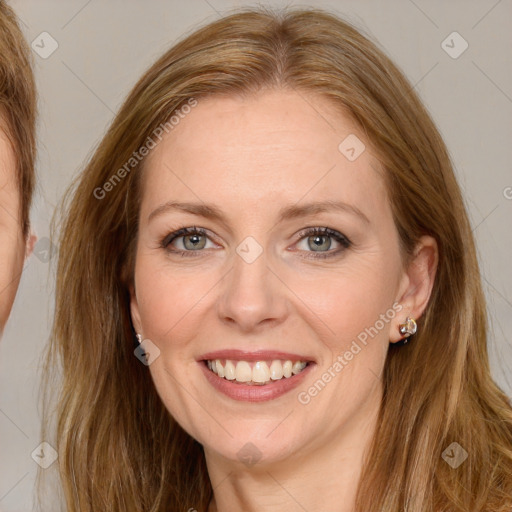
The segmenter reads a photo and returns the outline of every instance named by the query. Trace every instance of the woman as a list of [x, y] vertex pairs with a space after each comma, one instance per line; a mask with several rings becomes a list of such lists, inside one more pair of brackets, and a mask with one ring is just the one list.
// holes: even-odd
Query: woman
[[29, 215], [34, 185], [36, 94], [29, 49], [21, 31], [14, 13], [3, 0], [0, 4], [0, 239], [0, 338], [4, 329], [16, 295], [25, 259], [31, 253], [36, 237], [30, 233], [30, 224]]
[[48, 368], [63, 366], [63, 384], [58, 403], [57, 445], [66, 506], [69, 511], [125, 510], [170, 511], [292, 510], [381, 511], [509, 511], [512, 505], [512, 410], [507, 397], [492, 380], [487, 360], [485, 307], [471, 230], [445, 145], [408, 81], [385, 55], [350, 25], [320, 10], [248, 11], [228, 16], [195, 32], [163, 55], [137, 83], [74, 188], [63, 223], [57, 281], [56, 312]]

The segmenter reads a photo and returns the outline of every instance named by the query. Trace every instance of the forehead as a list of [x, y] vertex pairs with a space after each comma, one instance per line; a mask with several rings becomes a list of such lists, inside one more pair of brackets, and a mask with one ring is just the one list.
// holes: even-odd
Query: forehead
[[329, 100], [315, 95], [282, 90], [261, 92], [245, 98], [239, 97], [212, 96], [198, 101], [197, 106], [181, 118], [179, 122], [150, 153], [145, 164], [142, 216], [158, 203], [179, 199], [213, 202], [227, 210], [253, 212], [275, 208], [303, 200], [347, 200], [376, 215], [383, 215], [379, 209], [385, 208], [385, 191], [380, 169], [369, 142], [356, 124]]
[[0, 115], [0, 190], [4, 190], [5, 188], [16, 184], [16, 159], [11, 142], [6, 132], [3, 128], [3, 122]]
[[10, 141], [6, 133], [0, 127], [0, 226], [2, 229], [8, 226], [15, 226], [14, 230], [19, 227], [19, 219], [20, 195], [16, 170], [16, 158]]

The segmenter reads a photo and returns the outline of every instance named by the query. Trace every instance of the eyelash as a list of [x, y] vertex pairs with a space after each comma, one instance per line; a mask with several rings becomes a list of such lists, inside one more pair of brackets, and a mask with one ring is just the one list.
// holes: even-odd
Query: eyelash
[[[305, 251], [316, 254], [312, 256], [301, 256], [307, 259], [324, 259], [336, 256], [352, 245], [351, 241], [342, 234], [327, 227], [314, 227], [305, 229], [299, 233], [299, 242], [304, 238], [316, 235], [327, 236], [331, 237], [341, 244], [341, 248], [334, 251], [325, 252]], [[165, 249], [170, 253], [185, 257], [196, 257], [195, 253], [203, 252], [201, 250], [193, 251], [169, 250], [168, 246], [175, 240], [181, 237], [189, 235], [197, 235], [209, 237], [205, 229], [193, 226], [195, 227], [187, 227], [181, 228], [165, 236], [161, 242], [161, 247]]]

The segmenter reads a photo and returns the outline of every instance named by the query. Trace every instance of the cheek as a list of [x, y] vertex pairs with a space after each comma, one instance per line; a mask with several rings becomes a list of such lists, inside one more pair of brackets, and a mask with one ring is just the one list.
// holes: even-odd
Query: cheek
[[389, 329], [389, 322], [378, 322], [382, 314], [392, 317], [393, 313], [392, 306], [394, 301], [398, 279], [398, 268], [395, 260], [385, 258], [383, 254], [376, 254], [355, 257], [342, 268], [309, 272], [290, 272], [287, 281], [298, 297], [306, 303], [311, 312], [315, 312], [325, 325], [332, 351], [342, 347], [377, 322], [379, 330], [385, 338]]
[[324, 432], [326, 423], [334, 428], [356, 415], [373, 396], [380, 382], [379, 377], [384, 366], [389, 345], [389, 333], [397, 310], [393, 308], [398, 268], [392, 261], [381, 258], [361, 258], [353, 265], [348, 265], [343, 271], [332, 272], [330, 276], [301, 276], [295, 282], [297, 294], [307, 298], [307, 306], [318, 315], [326, 326], [325, 333], [321, 338], [325, 355], [320, 366], [308, 384], [298, 390], [298, 400], [311, 415], [314, 411], [325, 418]]
[[11, 233], [7, 233], [3, 228], [0, 232], [0, 289], [2, 292], [0, 295], [0, 328], [3, 329], [12, 306], [20, 280], [24, 262], [24, 243], [21, 235], [17, 237]]
[[156, 258], [143, 256], [138, 259], [135, 274], [135, 283], [139, 310], [145, 336], [161, 342], [172, 339], [173, 345], [160, 348], [165, 349], [175, 349], [186, 342], [201, 327], [196, 319], [206, 303], [210, 300], [209, 293], [215, 293], [215, 287], [222, 275], [218, 272], [210, 272], [191, 267], [179, 269], [159, 262], [155, 264]]
[[[360, 256], [355, 255], [344, 267], [338, 263], [338, 267], [298, 264], [278, 266], [272, 265], [286, 284], [286, 288], [277, 287], [274, 292], [283, 294], [283, 300], [295, 302], [295, 311], [313, 324], [322, 323], [318, 328], [326, 333], [322, 338], [335, 348], [357, 336], [361, 331], [374, 325], [381, 315], [391, 307], [396, 284], [396, 266], [393, 261], [376, 252]], [[135, 273], [138, 304], [145, 336], [156, 341], [174, 340], [171, 349], [177, 349], [195, 335], [201, 327], [201, 317], [218, 297], [217, 287], [230, 269], [214, 264], [210, 267], [203, 264], [179, 266], [163, 262], [152, 254], [140, 254]]]

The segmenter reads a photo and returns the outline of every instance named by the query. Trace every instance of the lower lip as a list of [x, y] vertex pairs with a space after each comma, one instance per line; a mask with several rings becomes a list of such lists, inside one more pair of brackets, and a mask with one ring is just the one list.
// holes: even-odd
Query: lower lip
[[282, 379], [270, 382], [264, 385], [249, 385], [227, 380], [220, 377], [208, 368], [203, 360], [199, 364], [207, 379], [213, 387], [230, 398], [240, 401], [256, 402], [267, 401], [277, 398], [297, 387], [304, 379], [314, 365], [314, 363], [310, 363], [299, 373], [288, 378], [283, 377]]

